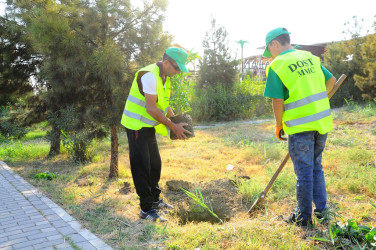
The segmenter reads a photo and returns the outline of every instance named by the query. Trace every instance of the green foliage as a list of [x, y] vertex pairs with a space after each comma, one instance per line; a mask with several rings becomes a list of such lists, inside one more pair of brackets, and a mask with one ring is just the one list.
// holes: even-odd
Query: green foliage
[[0, 106], [7, 104], [8, 102], [15, 103], [17, 98], [31, 92], [33, 89], [29, 81], [30, 76], [34, 75], [37, 67], [40, 63], [41, 58], [35, 55], [32, 50], [30, 41], [25, 32], [25, 27], [15, 21], [10, 19], [6, 15], [5, 17], [1, 16], [0, 19], [0, 77]]
[[8, 139], [20, 139], [24, 137], [27, 133], [27, 129], [24, 127], [20, 126], [20, 125], [13, 122], [5, 121], [0, 121], [0, 131], [1, 135]]
[[56, 176], [56, 175], [47, 171], [45, 172], [36, 174], [34, 177], [36, 179], [41, 179], [52, 180], [57, 177]]
[[[361, 46], [361, 56], [364, 63], [363, 68], [362, 74], [355, 74], [354, 78], [356, 86], [363, 92], [362, 97], [366, 100], [371, 100], [376, 98], [376, 63], [375, 59], [376, 53], [376, 34], [370, 34], [365, 38], [364, 42]], [[376, 30], [376, 25], [375, 28]]]
[[10, 162], [22, 160], [38, 159], [44, 156], [48, 153], [48, 147], [49, 146], [44, 143], [35, 143], [31, 144], [21, 143], [21, 141], [11, 141], [6, 145], [2, 144], [0, 148], [0, 159]]
[[10, 119], [9, 114], [13, 107], [12, 105], [8, 104], [9, 105], [0, 107], [0, 134], [6, 138], [9, 139], [20, 139], [24, 137], [27, 133], [27, 129], [19, 124], [17, 121]]
[[272, 112], [271, 100], [258, 94], [264, 86], [264, 83], [255, 82], [249, 79], [235, 85], [230, 88], [219, 84], [211, 88], [201, 89], [197, 89], [195, 98], [193, 100], [193, 104], [192, 117], [197, 120], [202, 121], [227, 121], [241, 119], [251, 119], [255, 117], [261, 117], [270, 116]]
[[[73, 143], [71, 148], [82, 151], [88, 148], [84, 145], [90, 144], [90, 140], [97, 137], [99, 131], [103, 131], [103, 127], [113, 127], [119, 124], [127, 92], [130, 86], [137, 67], [154, 62], [162, 56], [163, 52], [170, 42], [170, 36], [162, 32], [163, 12], [166, 8], [166, 0], [146, 2], [140, 8], [131, 5], [131, 1], [120, 1], [116, 0], [100, 1], [75, 0], [71, 1], [49, 1], [38, 0], [34, 1], [8, 1], [9, 16], [23, 24], [23, 29], [33, 47], [34, 51], [43, 59], [38, 76], [39, 99], [38, 103], [43, 103], [45, 108], [41, 110], [34, 108], [35, 113], [46, 113], [52, 126], [51, 138], [51, 151], [54, 146], [58, 152], [60, 143], [60, 129], [64, 130], [66, 137]], [[74, 108], [74, 125], [64, 126], [64, 118], [61, 111]], [[73, 157], [78, 160], [86, 157]]]
[[337, 78], [343, 73], [348, 76], [344, 83], [334, 96], [330, 100], [332, 107], [338, 107], [345, 104], [345, 99], [359, 102], [363, 100], [362, 96], [366, 99], [372, 99], [374, 94], [375, 78], [374, 74], [375, 64], [373, 59], [375, 48], [374, 35], [369, 35], [365, 37], [360, 36], [362, 27], [355, 16], [352, 21], [345, 24], [346, 30], [343, 32], [349, 36], [349, 40], [328, 44], [327, 51], [324, 55], [324, 66], [328, 68]]
[[76, 118], [80, 116], [78, 115], [73, 107], [69, 107], [60, 111], [61, 116], [58, 120], [58, 125], [61, 130], [63, 137], [63, 144], [67, 149], [73, 158], [74, 162], [79, 163], [85, 163], [91, 161], [92, 156], [91, 146], [93, 142], [94, 138], [104, 138], [106, 135], [106, 130], [102, 127], [97, 125], [97, 124], [86, 122], [85, 129], [82, 129], [81, 124], [83, 122]]
[[[172, 87], [170, 105], [176, 114], [182, 114], [187, 113], [191, 111], [190, 97], [192, 96], [193, 92], [193, 88], [194, 84], [191, 77], [191, 73], [182, 73], [174, 76], [171, 80], [171, 89]], [[196, 53], [188, 51], [187, 64], [191, 63], [195, 63], [195, 60], [202, 58]]]
[[219, 223], [223, 223], [222, 219], [219, 218], [217, 214], [215, 214], [212, 207], [209, 208], [205, 203], [205, 201], [202, 194], [201, 190], [195, 184], [195, 194], [192, 193], [188, 191], [183, 188], [181, 188], [182, 191], [195, 202], [200, 205], [200, 206], [204, 208], [211, 214], [221, 222]]
[[360, 249], [373, 249], [376, 245], [376, 228], [372, 228], [368, 226], [362, 225], [358, 225], [354, 219], [350, 219], [344, 224], [343, 224], [337, 220], [341, 217], [338, 213], [338, 209], [333, 211], [332, 208], [323, 214], [322, 220], [326, 220], [328, 222], [327, 227], [328, 229], [326, 234], [327, 238], [312, 238], [315, 240], [321, 241], [329, 243], [336, 248], [344, 248], [342, 249], [352, 248], [356, 247]]
[[204, 52], [203, 59], [200, 66], [200, 71], [199, 75], [198, 88], [213, 88], [216, 86], [221, 86], [230, 90], [235, 81], [237, 72], [236, 71], [236, 67], [237, 63], [236, 60], [231, 59], [231, 55], [229, 49], [227, 37], [228, 34], [224, 27], [218, 27], [214, 18], [211, 21], [211, 28], [206, 34], [202, 44], [204, 48]]

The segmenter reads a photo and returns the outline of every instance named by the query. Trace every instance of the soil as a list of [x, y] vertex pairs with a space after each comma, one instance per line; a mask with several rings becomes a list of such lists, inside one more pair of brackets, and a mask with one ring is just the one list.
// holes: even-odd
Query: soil
[[[215, 214], [224, 221], [229, 221], [231, 217], [234, 217], [236, 213], [246, 211], [247, 204], [242, 203], [242, 198], [233, 182], [228, 179], [219, 179], [204, 183], [198, 183], [196, 186], [201, 192], [207, 206], [212, 208]], [[173, 204], [175, 204], [174, 212], [182, 225], [192, 221], [199, 222], [205, 221], [208, 222], [217, 223], [220, 221], [208, 211], [185, 194], [180, 188], [184, 188], [193, 194], [196, 194], [195, 184], [181, 180], [172, 180], [166, 182], [168, 190], [163, 192], [165, 197]]]
[[[189, 124], [183, 127], [193, 134], [189, 135], [191, 134], [186, 134], [187, 138], [195, 137], [194, 136], [194, 132], [192, 123], [192, 119], [190, 115], [186, 114], [182, 115], [178, 115], [170, 117], [170, 120], [174, 123], [176, 124], [181, 123], [185, 123]], [[178, 138], [174, 132], [170, 131], [170, 139], [174, 140], [178, 139]]]

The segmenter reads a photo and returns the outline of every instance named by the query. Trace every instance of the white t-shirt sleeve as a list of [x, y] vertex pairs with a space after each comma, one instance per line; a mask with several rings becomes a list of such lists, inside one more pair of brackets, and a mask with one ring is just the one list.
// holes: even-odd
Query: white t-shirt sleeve
[[141, 81], [143, 89], [143, 92], [148, 94], [157, 95], [157, 82], [155, 77], [153, 73], [149, 72], [147, 73], [146, 73], [141, 77]]

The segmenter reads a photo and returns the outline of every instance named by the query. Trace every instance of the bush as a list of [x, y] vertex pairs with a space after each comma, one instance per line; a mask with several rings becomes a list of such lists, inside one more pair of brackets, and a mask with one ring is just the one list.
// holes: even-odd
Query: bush
[[219, 84], [211, 88], [204, 88], [196, 90], [196, 94], [195, 99], [192, 100], [192, 116], [195, 120], [202, 121], [227, 121], [243, 119], [252, 119], [256, 117], [263, 117], [272, 115], [272, 109], [271, 100], [262, 96], [265, 82], [256, 82], [249, 78], [248, 78], [241, 83], [239, 83], [230, 88], [224, 86]]
[[24, 137], [27, 133], [27, 129], [15, 121], [10, 120], [9, 116], [9, 112], [10, 106], [0, 107], [0, 134], [6, 138], [9, 139], [20, 139]]

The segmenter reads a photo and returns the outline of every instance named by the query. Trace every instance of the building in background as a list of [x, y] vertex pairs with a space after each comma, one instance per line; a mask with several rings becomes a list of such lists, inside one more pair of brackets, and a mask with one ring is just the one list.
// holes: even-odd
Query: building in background
[[[244, 58], [243, 77], [247, 74], [254, 75], [252, 76], [256, 77], [261, 80], [265, 80], [266, 78], [265, 71], [267, 66], [271, 63], [272, 59], [273, 58], [265, 58], [260, 54], [261, 55], [256, 55]], [[318, 44], [306, 45], [296, 44], [292, 44], [292, 46], [297, 48], [297, 49], [309, 51], [314, 55], [318, 56], [322, 61], [323, 59], [323, 54], [325, 53], [328, 43], [316, 43]], [[262, 52], [265, 48], [265, 46], [259, 48], [257, 49], [262, 49]]]

